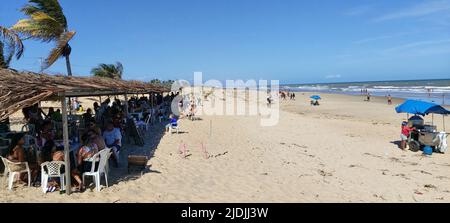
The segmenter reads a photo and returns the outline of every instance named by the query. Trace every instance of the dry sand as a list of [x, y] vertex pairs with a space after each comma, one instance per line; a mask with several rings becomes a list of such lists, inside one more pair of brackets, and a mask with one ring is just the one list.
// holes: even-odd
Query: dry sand
[[[396, 99], [393, 105], [387, 105], [385, 98], [375, 98], [370, 102], [364, 102], [361, 96], [334, 95], [322, 94], [321, 106], [313, 107], [309, 105], [309, 93], [298, 93], [295, 101], [281, 101], [280, 124], [272, 127], [263, 127], [259, 125], [259, 116], [201, 116], [202, 120], [197, 121], [181, 120], [182, 134], [163, 135], [163, 124], [156, 124], [148, 135], [145, 148], [126, 144], [124, 154], [142, 154], [153, 155], [149, 162], [152, 170], [142, 176], [138, 173], [128, 174], [122, 162], [122, 168], [112, 170], [111, 186], [98, 192], [75, 193], [69, 196], [57, 193], [43, 194], [39, 188], [30, 188], [19, 186], [13, 191], [7, 191], [4, 181], [0, 193], [0, 202], [450, 202], [450, 159], [448, 154], [434, 154], [430, 157], [425, 157], [418, 153], [401, 151], [395, 143], [399, 138], [401, 121], [407, 116], [395, 113], [394, 106], [401, 101]], [[183, 159], [178, 152], [181, 143], [185, 143], [188, 150], [188, 157]], [[201, 148], [202, 142], [212, 157], [206, 159]], [[436, 116], [436, 123], [441, 124], [443, 118]], [[446, 118], [446, 126], [450, 129], [450, 118]], [[212, 122], [212, 136], [209, 135]]]

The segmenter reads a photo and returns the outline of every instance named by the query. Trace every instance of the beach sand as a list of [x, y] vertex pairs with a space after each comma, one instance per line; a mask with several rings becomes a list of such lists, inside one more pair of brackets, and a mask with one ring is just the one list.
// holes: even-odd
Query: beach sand
[[[0, 192], [0, 202], [205, 202], [450, 202], [450, 159], [448, 154], [434, 154], [430, 157], [422, 156], [421, 152], [401, 151], [398, 147], [401, 121], [406, 118], [406, 114], [396, 114], [393, 107], [402, 101], [396, 98], [393, 105], [387, 105], [386, 99], [373, 97], [371, 102], [364, 102], [362, 96], [357, 96], [322, 94], [321, 105], [316, 107], [309, 106], [309, 97], [312, 93], [298, 93], [295, 101], [280, 101], [280, 120], [278, 125], [271, 127], [263, 127], [259, 125], [260, 116], [203, 116], [197, 121], [181, 120], [182, 134], [163, 134], [163, 124], [155, 124], [147, 135], [146, 145], [142, 147], [126, 144], [124, 156], [131, 154], [145, 154], [150, 156], [151, 171], [141, 176], [139, 172], [128, 174], [123, 162], [121, 168], [112, 168], [109, 188], [104, 188], [101, 192], [89, 191], [69, 195], [55, 193], [43, 194], [39, 188], [30, 188], [19, 186], [13, 191], [8, 191], [3, 180]], [[180, 144], [185, 144], [189, 155], [184, 159], [179, 153]], [[435, 116], [435, 121], [441, 129], [442, 116]], [[211, 157], [206, 160], [202, 142]], [[446, 126], [450, 129], [450, 118], [446, 118]], [[241, 91], [238, 98], [244, 97]], [[431, 117], [427, 117], [427, 121], [431, 121]]]

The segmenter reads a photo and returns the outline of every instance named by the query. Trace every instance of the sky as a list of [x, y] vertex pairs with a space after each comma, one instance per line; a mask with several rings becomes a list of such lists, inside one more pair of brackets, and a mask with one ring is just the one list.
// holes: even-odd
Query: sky
[[[71, 60], [74, 75], [83, 76], [90, 75], [90, 70], [100, 63], [114, 63], [119, 60], [124, 66], [124, 79], [144, 80], [159, 79], [181, 79], [192, 80], [194, 72], [202, 72], [204, 80], [215, 79], [220, 80], [253, 79], [278, 80], [282, 83], [307, 83], [450, 78], [450, 0], [285, 0], [95, 0], [60, 0], [69, 24], [69, 29], [78, 32], [71, 42], [72, 49]], [[26, 39], [24, 57], [18, 61], [13, 61], [11, 67], [20, 70], [39, 71], [41, 60], [47, 56], [53, 45]], [[18, 10], [28, 2], [24, 0], [2, 0], [0, 6], [0, 25], [9, 27], [25, 16]], [[65, 61], [61, 59], [44, 72], [52, 74], [66, 74]]]

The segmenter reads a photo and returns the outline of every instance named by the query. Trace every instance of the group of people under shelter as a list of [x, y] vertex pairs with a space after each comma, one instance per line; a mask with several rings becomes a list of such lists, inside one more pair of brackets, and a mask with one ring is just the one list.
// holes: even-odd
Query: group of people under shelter
[[[117, 98], [108, 98], [99, 104], [98, 102], [93, 102], [93, 108], [87, 108], [82, 115], [78, 115], [78, 119], [69, 116], [69, 142], [77, 147], [70, 162], [72, 180], [75, 191], [82, 191], [86, 189], [81, 177], [83, 173], [92, 169], [93, 164], [98, 169], [98, 161], [93, 162], [88, 160], [100, 151], [106, 148], [111, 149], [110, 160], [114, 167], [119, 167], [119, 154], [122, 148], [122, 140], [126, 130], [126, 124], [134, 120], [129, 114], [135, 112], [142, 112], [145, 118], [152, 116], [169, 117], [170, 109], [170, 103], [176, 95], [172, 93], [164, 97], [160, 94], [152, 95], [151, 100], [147, 97], [131, 97], [127, 102], [127, 106]], [[62, 115], [60, 109], [48, 108], [48, 112], [44, 112], [40, 105], [36, 104], [21, 110], [28, 130], [4, 135], [10, 142], [8, 148], [2, 156], [13, 162], [28, 163], [32, 174], [21, 173], [19, 179], [23, 184], [30, 176], [34, 186], [40, 187], [41, 164], [50, 161], [64, 161], [64, 144], [62, 138]], [[48, 185], [48, 192], [52, 192], [61, 187], [57, 181], [51, 180]], [[79, 106], [70, 106], [74, 113], [80, 112], [80, 104], [76, 98], [71, 102], [77, 102]], [[177, 118], [171, 114], [170, 119], [171, 123], [176, 122]]]

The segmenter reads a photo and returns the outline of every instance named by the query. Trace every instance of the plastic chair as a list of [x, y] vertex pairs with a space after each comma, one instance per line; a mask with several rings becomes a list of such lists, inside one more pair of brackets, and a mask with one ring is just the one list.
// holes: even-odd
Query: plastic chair
[[[101, 176], [104, 175], [105, 177], [106, 187], [108, 187], [108, 183], [107, 176], [108, 169], [107, 164], [108, 166], [108, 160], [110, 155], [111, 149], [107, 148], [104, 149], [97, 153], [91, 158], [89, 162], [92, 162], [92, 166], [90, 171], [88, 172], [83, 173], [82, 177], [83, 183], [84, 185], [85, 180], [85, 176], [92, 176], [94, 179], [96, 185], [97, 191], [100, 191], [100, 185]], [[99, 162], [97, 172], [95, 169], [96, 165], [95, 164], [97, 159], [101, 160]]]
[[18, 176], [22, 173], [27, 173], [28, 175], [28, 187], [30, 187], [31, 183], [31, 172], [29, 167], [28, 162], [13, 162], [1, 156], [0, 156], [5, 166], [4, 178], [8, 175], [8, 190], [12, 190], [13, 183], [16, 176], [17, 175]]
[[[61, 172], [62, 167], [65, 167], [65, 163], [62, 161], [54, 161], [50, 162], [45, 162], [41, 164], [41, 187], [44, 193], [48, 192], [47, 191], [48, 180], [50, 177], [53, 178], [59, 178], [60, 180], [61, 190], [65, 190], [65, 174]], [[47, 171], [44, 170], [47, 169]]]
[[35, 126], [34, 124], [24, 124], [26, 125], [22, 126], [21, 132], [27, 132], [29, 135], [34, 136], [36, 135]]
[[169, 130], [172, 135], [173, 131], [176, 131], [177, 134], [179, 134], [179, 123], [178, 120], [176, 124], [172, 123], [171, 122]]
[[152, 116], [153, 115], [149, 114], [146, 119], [145, 122], [145, 126], [144, 127], [145, 131], [148, 131], [149, 127], [151, 122]]

